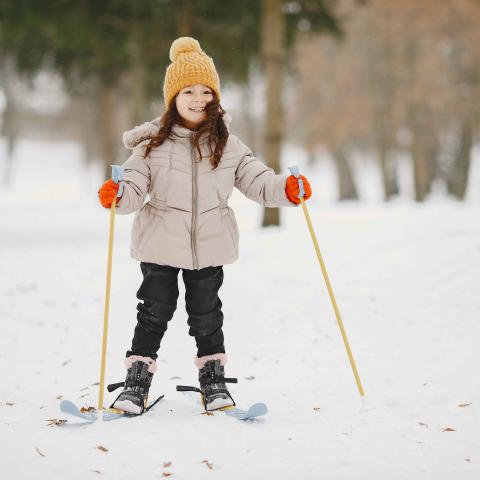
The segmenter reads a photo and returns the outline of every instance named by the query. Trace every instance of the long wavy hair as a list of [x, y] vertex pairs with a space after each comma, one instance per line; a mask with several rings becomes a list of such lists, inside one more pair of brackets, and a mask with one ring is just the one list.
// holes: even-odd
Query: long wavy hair
[[[200, 139], [207, 137], [207, 141], [210, 151], [210, 161], [214, 170], [220, 162], [229, 134], [223, 118], [225, 111], [221, 106], [217, 96], [213, 93], [214, 99], [206, 105], [206, 119], [199, 124], [195, 130], [191, 138], [192, 147], [198, 151], [201, 162], [202, 154], [200, 147]], [[145, 157], [148, 156], [153, 148], [162, 145], [165, 140], [171, 136], [171, 130], [175, 124], [185, 127], [186, 126], [176, 107], [176, 95], [170, 103], [169, 107], [161, 118], [160, 123], [160, 128], [158, 134], [152, 137], [146, 148]]]

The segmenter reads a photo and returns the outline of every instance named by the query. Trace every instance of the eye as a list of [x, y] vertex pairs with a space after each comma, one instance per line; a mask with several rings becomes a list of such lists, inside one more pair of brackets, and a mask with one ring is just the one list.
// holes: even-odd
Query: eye
[[212, 91], [204, 91], [204, 94], [207, 95], [212, 95]]
[[192, 93], [191, 90], [186, 90], [181, 93], [185, 94], [191, 94]]

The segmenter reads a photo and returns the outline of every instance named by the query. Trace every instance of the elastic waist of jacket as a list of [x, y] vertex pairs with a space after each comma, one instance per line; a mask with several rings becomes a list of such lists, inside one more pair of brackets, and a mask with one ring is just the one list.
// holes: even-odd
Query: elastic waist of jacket
[[[151, 197], [148, 203], [153, 207], [160, 210], [167, 210], [170, 208], [178, 211], [178, 207], [168, 206], [166, 201], [165, 200], [161, 200], [157, 198]], [[220, 199], [219, 201], [219, 205], [218, 205], [220, 209], [224, 209], [228, 208], [228, 199]]]

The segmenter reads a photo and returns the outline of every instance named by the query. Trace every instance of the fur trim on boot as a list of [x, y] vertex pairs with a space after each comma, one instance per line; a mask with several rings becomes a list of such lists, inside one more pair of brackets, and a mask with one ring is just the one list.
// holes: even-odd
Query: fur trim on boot
[[137, 361], [140, 361], [148, 365], [148, 372], [153, 373], [157, 372], [157, 366], [156, 361], [152, 359], [153, 358], [136, 355], [131, 355], [131, 356], [125, 358], [125, 365], [127, 369], [131, 368], [133, 363]]
[[224, 353], [217, 353], [219, 354], [214, 354], [201, 357], [194, 357], [194, 362], [197, 368], [200, 369], [204, 367], [206, 362], [213, 360], [220, 360], [220, 365], [225, 366], [227, 362], [227, 355]]

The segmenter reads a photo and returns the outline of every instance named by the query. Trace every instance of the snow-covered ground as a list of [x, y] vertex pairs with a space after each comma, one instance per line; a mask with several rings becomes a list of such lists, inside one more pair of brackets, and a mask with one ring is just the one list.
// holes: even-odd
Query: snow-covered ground
[[[241, 408], [259, 400], [268, 403], [269, 415], [255, 422], [243, 423], [221, 414], [202, 416], [197, 396], [175, 392], [176, 383], [195, 384], [194, 341], [188, 336], [181, 279], [179, 306], [162, 346], [151, 396], [164, 393], [167, 397], [146, 416], [84, 426], [47, 426], [47, 419], [65, 418], [58, 409], [60, 398], [71, 399], [81, 405], [96, 405], [105, 282], [108, 213], [97, 205], [98, 171], [81, 171], [74, 145], [53, 146], [23, 142], [18, 146], [14, 188], [0, 192], [0, 330], [0, 459], [2, 479], [154, 479], [169, 476], [176, 479], [390, 479], [480, 479], [480, 351], [480, 204], [475, 200], [463, 204], [437, 199], [420, 206], [403, 200], [384, 205], [373, 202], [337, 205], [324, 196], [333, 181], [327, 167], [308, 172], [317, 195], [308, 205], [367, 396], [360, 399], [301, 209], [284, 209], [281, 228], [258, 229], [262, 209], [235, 192], [232, 202], [241, 229], [241, 260], [225, 268], [225, 282], [220, 294], [224, 304], [226, 345], [230, 359], [226, 374], [240, 379], [230, 390]], [[133, 216], [117, 216], [107, 368], [108, 383], [124, 379], [123, 358], [135, 326], [135, 294], [141, 279], [139, 265], [129, 258], [129, 232]]]

